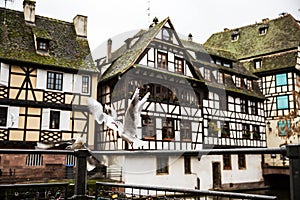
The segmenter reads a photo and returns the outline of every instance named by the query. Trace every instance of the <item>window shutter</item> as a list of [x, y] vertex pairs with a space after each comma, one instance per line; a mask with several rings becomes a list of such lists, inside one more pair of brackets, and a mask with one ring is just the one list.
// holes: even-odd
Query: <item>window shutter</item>
[[41, 69], [37, 69], [37, 77], [36, 88], [39, 89], [46, 89], [47, 79], [47, 73], [46, 71]]
[[60, 111], [60, 130], [70, 130], [70, 111]]
[[1, 67], [0, 70], [1, 68], [0, 75], [0, 84], [3, 85], [8, 86], [9, 74], [9, 65], [7, 64], [1, 63]]
[[63, 76], [63, 92], [72, 92], [72, 82], [73, 84], [72, 76], [73, 78], [72, 74], [66, 73], [64, 73]]
[[50, 109], [43, 109], [42, 112], [42, 125], [41, 129], [43, 130], [47, 130], [49, 129], [50, 117]]
[[8, 116], [8, 124], [7, 124], [9, 128], [18, 128], [19, 116], [19, 112], [20, 108], [18, 107], [9, 107]]
[[82, 91], [82, 77], [81, 75], [75, 74], [74, 77], [74, 85], [73, 89], [74, 93], [81, 93]]

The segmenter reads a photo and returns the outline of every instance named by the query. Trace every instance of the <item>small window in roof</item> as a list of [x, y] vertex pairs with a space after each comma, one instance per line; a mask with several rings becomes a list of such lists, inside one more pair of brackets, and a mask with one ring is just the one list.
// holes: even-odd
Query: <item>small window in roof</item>
[[49, 40], [44, 39], [40, 38], [38, 38], [36, 39], [37, 45], [37, 50], [40, 51], [44, 52], [48, 52], [49, 48]]
[[238, 40], [239, 38], [239, 34], [240, 34], [238, 30], [234, 31], [233, 32], [231, 35], [231, 39], [233, 42]]
[[259, 35], [265, 35], [267, 33], [268, 27], [260, 27], [259, 30]]
[[260, 59], [256, 59], [258, 60], [254, 60], [254, 69], [260, 69], [262, 65], [262, 60]]

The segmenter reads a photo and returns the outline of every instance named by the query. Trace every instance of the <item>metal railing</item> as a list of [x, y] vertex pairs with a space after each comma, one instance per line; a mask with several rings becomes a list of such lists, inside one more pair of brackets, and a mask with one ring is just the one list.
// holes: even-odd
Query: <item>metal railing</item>
[[[92, 153], [98, 155], [138, 156], [145, 155], [189, 155], [201, 157], [203, 155], [241, 154], [281, 154], [287, 156], [290, 161], [290, 183], [291, 199], [296, 200], [300, 199], [300, 180], [299, 176], [300, 172], [300, 145], [289, 145], [283, 148], [267, 148], [223, 149], [218, 149], [195, 151], [174, 151], [170, 150], [152, 151], [97, 151], [89, 152], [88, 150], [82, 149], [73, 151], [65, 150], [17, 150], [1, 149], [0, 154], [31, 154], [29, 153], [38, 154], [71, 154], [77, 156], [74, 190], [74, 194], [71, 199], [78, 199], [76, 200], [89, 199], [86, 193], [87, 189], [87, 178], [86, 161], [88, 156]], [[107, 187], [114, 188], [118, 187], [120, 192], [131, 190], [129, 193], [129, 198], [134, 199], [139, 193], [133, 192], [131, 191], [138, 190], [141, 194], [143, 190], [150, 191], [160, 191], [160, 194], [165, 191], [165, 195], [153, 198], [155, 199], [163, 197], [167, 194], [173, 193], [172, 195], [179, 193], [185, 195], [186, 193], [200, 195], [204, 195], [204, 199], [210, 196], [217, 197], [227, 197], [230, 199], [236, 198], [245, 199], [276, 199], [276, 197], [270, 196], [224, 192], [191, 190], [185, 190], [165, 188], [159, 188], [131, 185], [106, 185], [102, 183], [97, 183], [97, 187], [101, 185], [100, 194], [104, 194], [104, 188], [108, 188], [108, 193], [113, 191]], [[8, 186], [4, 185], [0, 185], [0, 189], [7, 189]], [[17, 187], [22, 186], [27, 187], [31, 187], [30, 183], [29, 185], [14, 185]], [[139, 198], [144, 198], [144, 196], [139, 196]], [[126, 194], [126, 198], [128, 198], [128, 194]], [[152, 198], [151, 196], [146, 198]]]

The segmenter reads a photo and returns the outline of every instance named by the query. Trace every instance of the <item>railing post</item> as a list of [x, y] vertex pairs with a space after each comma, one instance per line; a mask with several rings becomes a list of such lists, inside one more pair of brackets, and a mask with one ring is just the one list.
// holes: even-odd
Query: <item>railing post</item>
[[84, 149], [77, 149], [79, 150], [75, 150], [75, 154], [77, 157], [77, 161], [75, 181], [75, 193], [73, 197], [73, 199], [80, 200], [87, 200], [86, 190], [87, 188], [87, 157], [90, 156], [90, 152], [88, 150]]
[[290, 190], [291, 200], [299, 200], [300, 198], [300, 145], [288, 145], [286, 146], [287, 150], [287, 154], [286, 154], [289, 159], [290, 177]]

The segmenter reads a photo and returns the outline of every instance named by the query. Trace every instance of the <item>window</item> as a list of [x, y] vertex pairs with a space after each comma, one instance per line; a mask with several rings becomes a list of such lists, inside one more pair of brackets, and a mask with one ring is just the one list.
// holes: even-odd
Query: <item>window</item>
[[156, 170], [157, 174], [168, 174], [169, 172], [169, 158], [166, 156], [160, 156], [156, 158], [157, 162], [157, 168]]
[[2, 126], [6, 127], [7, 125], [7, 120], [8, 108], [6, 107], [0, 107], [0, 126]]
[[281, 136], [286, 136], [287, 134], [291, 129], [291, 127], [290, 120], [279, 120], [278, 123], [278, 135]]
[[216, 121], [210, 121], [208, 124], [208, 132], [209, 136], [213, 137], [217, 137], [218, 135], [218, 133], [219, 129]]
[[154, 121], [156, 120], [152, 120], [149, 115], [142, 115], [142, 134], [144, 139], [155, 139], [155, 128]]
[[276, 97], [277, 101], [277, 109], [288, 109], [289, 107], [289, 99], [287, 95], [283, 96], [278, 96]]
[[245, 154], [239, 154], [238, 157], [238, 166], [240, 170], [245, 169], [246, 169], [246, 158]]
[[38, 39], [37, 40], [37, 50], [44, 51], [46, 51], [47, 52], [49, 48], [49, 41], [48, 40]]
[[265, 35], [267, 32], [268, 28], [266, 27], [260, 27], [259, 30], [259, 35]]
[[260, 59], [256, 60], [254, 60], [254, 69], [260, 69], [262, 65], [262, 60]]
[[276, 86], [280, 86], [287, 85], [287, 74], [285, 73], [281, 74], [276, 74]]
[[218, 83], [223, 84], [224, 84], [224, 76], [222, 72], [218, 72], [218, 76], [217, 79]]
[[205, 80], [210, 81], [211, 81], [211, 71], [209, 69], [205, 68], [204, 76]]
[[158, 52], [157, 56], [157, 60], [158, 68], [167, 69], [168, 66], [167, 55], [166, 53]]
[[237, 88], [241, 88], [242, 84], [241, 86], [241, 78], [240, 77], [236, 77], [235, 79], [235, 83]]
[[89, 84], [90, 80], [89, 82], [89, 76], [82, 76], [82, 93], [89, 93]]
[[253, 88], [253, 84], [252, 80], [247, 80], [247, 88], [248, 90], [252, 90]]
[[223, 169], [226, 170], [231, 170], [232, 169], [231, 162], [231, 155], [229, 154], [223, 154]]
[[250, 139], [250, 128], [248, 124], [242, 124], [242, 138], [246, 139]]
[[243, 99], [242, 98], [240, 102], [241, 104], [240, 103], [241, 108], [241, 112], [244, 113], [248, 113], [248, 100]]
[[174, 119], [170, 118], [168, 118], [164, 121], [162, 131], [162, 139], [174, 139], [175, 135], [174, 130]]
[[171, 30], [165, 29], [165, 27], [162, 31], [162, 39], [166, 41], [172, 41], [172, 35]]
[[60, 119], [60, 112], [58, 111], [52, 111], [51, 109], [50, 114], [50, 124], [49, 129], [59, 129]]
[[233, 42], [238, 40], [239, 38], [239, 32], [238, 31], [234, 31], [231, 36], [231, 39]]
[[26, 158], [26, 165], [29, 166], [42, 166], [43, 160], [43, 156], [40, 154], [28, 154], [28, 156]]
[[252, 125], [252, 129], [253, 139], [257, 140], [261, 139], [260, 138], [259, 126], [257, 125]]
[[181, 139], [184, 140], [190, 140], [192, 139], [191, 130], [191, 122], [189, 121], [181, 121], [180, 126]]
[[250, 106], [251, 114], [253, 115], [257, 115], [258, 113], [258, 111], [257, 102], [253, 101], [250, 101]]
[[223, 125], [221, 132], [221, 137], [227, 138], [230, 137], [230, 129], [229, 122], [224, 122]]
[[191, 174], [191, 157], [189, 156], [184, 156], [184, 170], [185, 174]]
[[62, 90], [63, 79], [63, 75], [62, 73], [48, 72], [47, 75], [47, 89], [58, 90]]
[[184, 74], [183, 63], [183, 59], [176, 57], [175, 58], [175, 72], [179, 73], [180, 74]]

